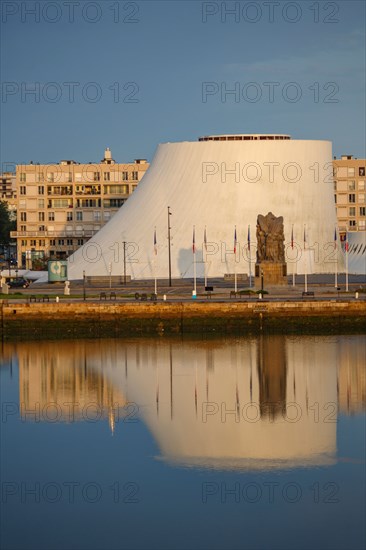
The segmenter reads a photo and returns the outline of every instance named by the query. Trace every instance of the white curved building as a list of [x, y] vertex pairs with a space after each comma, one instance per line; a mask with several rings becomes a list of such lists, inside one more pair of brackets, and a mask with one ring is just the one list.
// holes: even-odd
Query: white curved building
[[[195, 142], [168, 143], [159, 145], [152, 163], [139, 186], [127, 202], [101, 230], [69, 259], [69, 280], [82, 278], [84, 270], [87, 276], [107, 275], [111, 267], [113, 275], [122, 275], [124, 271], [123, 241], [126, 245], [127, 274], [136, 279], [152, 278], [156, 272], [158, 278], [167, 278], [169, 273], [168, 217], [171, 225], [171, 272], [173, 278], [193, 277], [193, 229], [195, 225], [195, 239], [197, 276], [202, 277], [205, 269], [209, 277], [221, 277], [228, 273], [249, 273], [249, 259], [254, 274], [257, 216], [272, 211], [275, 215], [284, 217], [286, 255], [289, 273], [333, 273], [337, 262], [338, 271], [344, 271], [343, 253], [340, 246], [334, 248], [334, 234], [337, 225], [333, 186], [332, 150], [330, 141], [292, 140], [288, 135], [225, 135], [204, 137]], [[236, 255], [233, 251], [235, 226], [237, 238]], [[248, 248], [248, 225], [251, 234], [249, 255]], [[203, 246], [206, 227], [207, 247]], [[156, 227], [156, 243], [154, 248], [154, 232]], [[304, 228], [306, 241], [304, 252]]]

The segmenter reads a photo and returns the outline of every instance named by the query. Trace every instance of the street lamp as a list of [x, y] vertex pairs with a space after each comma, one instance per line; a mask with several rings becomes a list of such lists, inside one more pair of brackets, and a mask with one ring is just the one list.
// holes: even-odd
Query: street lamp
[[169, 287], [173, 286], [172, 285], [171, 274], [171, 236], [170, 229], [171, 231], [170, 220], [170, 216], [172, 215], [170, 211], [170, 207], [169, 206], [167, 207], [168, 211], [168, 250], [169, 270]]

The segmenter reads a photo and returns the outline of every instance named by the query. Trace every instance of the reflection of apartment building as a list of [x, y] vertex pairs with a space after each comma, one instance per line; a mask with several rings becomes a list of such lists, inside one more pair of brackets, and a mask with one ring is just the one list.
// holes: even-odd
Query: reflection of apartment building
[[107, 223], [133, 192], [145, 173], [149, 165], [145, 159], [137, 159], [134, 163], [122, 164], [116, 163], [112, 158], [111, 152], [107, 147], [102, 161], [97, 164], [81, 164], [71, 160], [64, 160], [57, 164], [42, 165], [38, 164], [18, 165], [16, 170], [17, 202], [18, 211], [17, 222], [17, 231], [11, 235], [17, 239], [18, 264], [31, 266], [35, 259], [51, 258], [62, 259], [66, 258], [81, 246]]
[[126, 402], [124, 396], [108, 382], [102, 371], [93, 369], [89, 367], [84, 345], [75, 345], [68, 352], [65, 348], [60, 354], [50, 343], [41, 343], [37, 347], [24, 345], [22, 349], [18, 349], [19, 373], [19, 396], [21, 416], [26, 420], [52, 421], [56, 417], [59, 422], [70, 422], [100, 418], [108, 418], [112, 429], [114, 424], [115, 417], [124, 406]]
[[333, 163], [334, 169], [334, 185], [338, 224], [341, 235], [349, 231], [366, 231], [366, 190], [365, 186], [366, 178], [365, 172], [366, 168], [366, 159], [356, 159], [351, 155], [346, 156], [342, 156], [341, 159], [334, 159]]
[[5, 201], [8, 205], [9, 211], [12, 219], [16, 219], [16, 177], [14, 173], [10, 172], [0, 173], [0, 200]]

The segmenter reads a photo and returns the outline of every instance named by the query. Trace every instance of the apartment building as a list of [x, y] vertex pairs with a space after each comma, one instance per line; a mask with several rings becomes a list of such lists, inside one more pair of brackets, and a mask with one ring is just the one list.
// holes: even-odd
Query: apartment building
[[11, 218], [15, 220], [16, 216], [17, 201], [16, 200], [17, 196], [16, 191], [16, 175], [12, 172], [4, 172], [0, 174], [0, 200], [5, 201], [8, 205], [9, 211]]
[[17, 255], [18, 265], [32, 268], [48, 259], [65, 259], [88, 240], [106, 224], [134, 191], [149, 167], [149, 163], [144, 159], [137, 159], [132, 163], [123, 164], [114, 162], [111, 152], [108, 147], [104, 153], [104, 158], [98, 163], [83, 164], [72, 160], [63, 160], [56, 164], [36, 164], [18, 165], [16, 169], [17, 209], [17, 231], [11, 234], [17, 241]]
[[365, 186], [366, 180], [366, 159], [357, 159], [350, 155], [345, 155], [338, 159], [335, 158], [333, 162], [334, 170], [334, 187], [338, 224], [341, 237], [344, 237], [346, 232], [362, 231], [366, 231], [366, 190]]

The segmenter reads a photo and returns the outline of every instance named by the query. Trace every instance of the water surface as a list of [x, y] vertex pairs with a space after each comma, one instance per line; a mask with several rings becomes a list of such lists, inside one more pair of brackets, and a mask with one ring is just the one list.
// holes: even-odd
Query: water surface
[[1, 372], [2, 424], [1, 435], [2, 524], [1, 547], [5, 549], [209, 549], [360, 549], [365, 547], [365, 452], [366, 348], [364, 336], [265, 336], [254, 338], [199, 340], [154, 340], [150, 339], [11, 343], [3, 345]]

